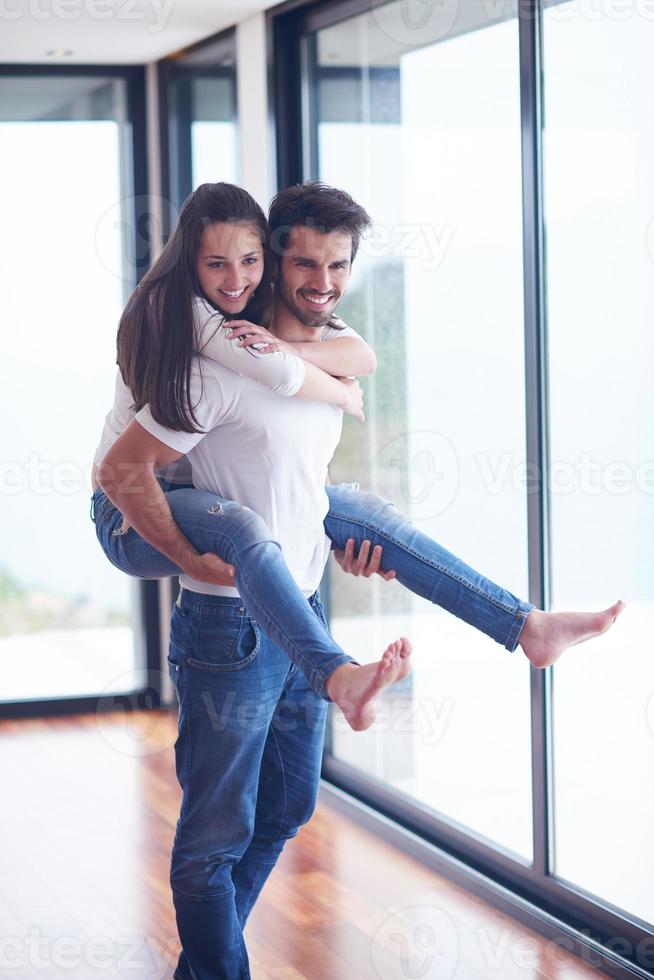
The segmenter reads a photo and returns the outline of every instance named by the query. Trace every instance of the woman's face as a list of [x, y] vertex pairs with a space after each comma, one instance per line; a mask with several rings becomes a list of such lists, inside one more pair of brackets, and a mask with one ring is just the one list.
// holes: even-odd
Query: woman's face
[[243, 311], [261, 281], [264, 270], [264, 256], [261, 238], [256, 226], [249, 223], [219, 223], [208, 226], [203, 232], [197, 258], [197, 274], [200, 286], [206, 298], [228, 316], [234, 316]]

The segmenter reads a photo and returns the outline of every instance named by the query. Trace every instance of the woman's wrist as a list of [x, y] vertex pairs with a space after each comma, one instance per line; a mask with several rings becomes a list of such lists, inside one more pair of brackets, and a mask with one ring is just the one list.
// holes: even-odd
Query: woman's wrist
[[351, 395], [349, 388], [344, 382], [339, 379], [333, 379], [336, 380], [342, 390], [342, 394], [336, 406], [345, 411], [348, 407], [350, 403]]

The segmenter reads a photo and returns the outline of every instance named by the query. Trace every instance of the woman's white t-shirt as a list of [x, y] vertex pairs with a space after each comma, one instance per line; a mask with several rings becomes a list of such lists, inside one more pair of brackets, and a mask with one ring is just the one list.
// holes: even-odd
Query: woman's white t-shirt
[[[222, 316], [201, 297], [197, 297], [194, 302], [193, 314], [196, 333], [196, 350], [204, 356], [219, 363], [243, 377], [249, 377], [260, 384], [282, 395], [293, 396], [301, 388], [305, 378], [305, 367], [302, 359], [292, 354], [281, 352], [262, 354], [254, 348], [239, 347], [236, 341], [228, 340], [227, 335], [231, 329]], [[118, 370], [116, 376], [113, 405], [106, 418], [100, 441], [94, 456], [94, 464], [99, 465], [113, 443], [134, 418], [133, 396]], [[342, 335], [354, 335], [354, 331], [349, 328], [334, 332]], [[172, 468], [173, 472], [179, 470], [177, 466]]]

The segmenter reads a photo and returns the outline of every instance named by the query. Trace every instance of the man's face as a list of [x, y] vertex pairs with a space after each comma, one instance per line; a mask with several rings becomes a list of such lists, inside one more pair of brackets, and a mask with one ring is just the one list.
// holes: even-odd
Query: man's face
[[305, 326], [319, 328], [327, 323], [346, 289], [351, 275], [351, 263], [352, 241], [349, 233], [339, 230], [323, 234], [314, 228], [297, 225], [290, 230], [287, 247], [282, 256], [276, 284], [277, 295], [295, 317]]

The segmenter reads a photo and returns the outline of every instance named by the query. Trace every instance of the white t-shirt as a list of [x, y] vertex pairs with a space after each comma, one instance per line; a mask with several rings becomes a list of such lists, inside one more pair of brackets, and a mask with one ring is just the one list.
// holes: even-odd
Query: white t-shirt
[[[280, 545], [288, 567], [300, 589], [308, 596], [318, 588], [331, 547], [322, 525], [329, 506], [325, 488], [329, 464], [340, 439], [342, 424], [342, 411], [334, 406], [319, 402], [284, 398], [246, 378], [241, 378], [218, 364], [200, 357], [191, 382], [195, 415], [207, 433], [188, 433], [167, 429], [156, 422], [147, 406], [136, 415], [136, 420], [161, 442], [186, 455], [191, 464], [194, 486], [247, 506], [261, 516]], [[203, 583], [184, 575], [179, 578], [183, 587], [202, 594], [238, 596], [237, 589]], [[331, 335], [342, 335], [343, 331], [325, 327]]]
[[[301, 358], [284, 352], [261, 354], [256, 349], [239, 347], [236, 340], [232, 341], [226, 338], [231, 329], [221, 315], [202, 297], [197, 297], [194, 302], [194, 317], [196, 333], [196, 348], [203, 356], [216, 361], [242, 377], [247, 377], [281, 395], [292, 396], [301, 388], [305, 378], [305, 365]], [[134, 418], [133, 395], [117, 370], [113, 407], [106, 417], [101, 439], [94, 456], [94, 464], [99, 465], [113, 443]], [[188, 469], [176, 465], [158, 473], [170, 479], [187, 480], [190, 475]], [[347, 333], [351, 328], [346, 328], [341, 334]]]

